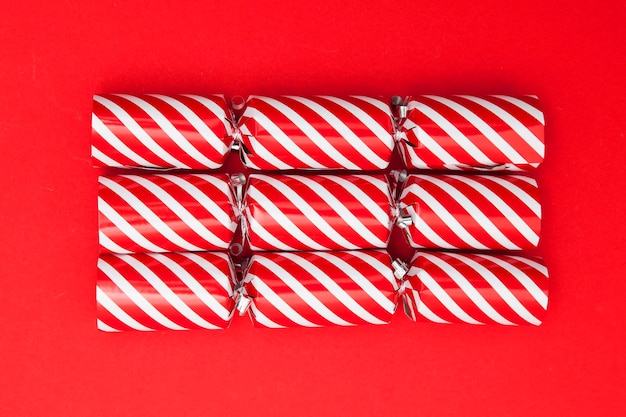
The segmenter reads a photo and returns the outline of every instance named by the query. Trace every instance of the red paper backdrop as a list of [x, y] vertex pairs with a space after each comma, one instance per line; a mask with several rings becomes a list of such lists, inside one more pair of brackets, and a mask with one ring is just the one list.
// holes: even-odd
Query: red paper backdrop
[[[625, 410], [625, 247], [626, 108], [624, 3], [459, 1], [425, 2], [397, 1], [386, 4], [370, 0], [358, 2], [276, 2], [269, 6], [255, 1], [193, 2], [18, 2], [2, 5], [0, 17], [0, 414], [10, 416], [173, 415], [196, 416], [306, 416], [333, 415], [396, 416], [425, 415], [440, 416], [621, 415]], [[97, 92], [176, 92], [244, 94], [359, 94], [462, 93], [539, 94], [546, 114], [547, 160], [538, 173], [544, 205], [544, 221], [541, 249], [552, 275], [550, 305], [544, 326], [518, 328], [415, 324], [399, 314], [390, 326], [322, 329], [258, 330], [238, 316], [228, 331], [102, 334], [95, 327], [95, 266], [97, 247], [96, 174], [89, 161], [91, 95]]]

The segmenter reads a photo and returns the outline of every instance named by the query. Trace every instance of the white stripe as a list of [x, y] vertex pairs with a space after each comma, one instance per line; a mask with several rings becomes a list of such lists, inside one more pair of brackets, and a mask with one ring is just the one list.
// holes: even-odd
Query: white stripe
[[404, 160], [408, 167], [413, 167], [419, 169], [430, 169], [430, 165], [429, 167], [421, 158], [419, 158], [416, 152], [412, 147], [407, 144], [402, 144], [399, 148], [401, 152], [403, 160]]
[[[237, 227], [237, 223], [231, 218], [231, 214], [227, 213], [221, 205], [216, 203], [215, 200], [219, 200], [219, 198], [209, 196], [203, 191], [188, 181], [184, 180], [178, 175], [173, 175], [165, 174], [160, 176], [173, 182], [202, 204], [220, 223], [224, 225], [230, 230], [234, 232]], [[234, 205], [232, 192], [229, 183], [224, 179], [219, 178], [215, 175], [199, 174], [187, 174], [187, 175], [198, 178], [209, 183], [222, 192], [228, 201], [232, 208]]]
[[[412, 145], [423, 146], [431, 152], [438, 158], [439, 158], [444, 165], [449, 164], [461, 164], [451, 155], [421, 127], [417, 125], [410, 119], [406, 119], [404, 123], [405, 129], [414, 131], [413, 133], [417, 139], [418, 143], [412, 143]], [[417, 157], [417, 152], [413, 146], [406, 144], [407, 149], [413, 154], [412, 159], [421, 162], [425, 167], [429, 166]], [[420, 111], [418, 107], [421, 103], [414, 101], [409, 104], [409, 110], [413, 107], [412, 104]], [[418, 162], [412, 162], [419, 167]]]
[[[398, 283], [393, 273], [392, 269], [390, 265], [391, 259], [386, 251], [373, 250], [368, 252], [360, 251], [354, 251], [348, 252], [354, 256], [355, 256], [363, 261], [373, 268], [385, 278], [393, 287], [394, 291], [398, 289]], [[385, 264], [375, 257], [374, 258], [373, 253], [382, 253], [386, 256], [388, 260], [388, 264]]]
[[210, 275], [226, 292], [228, 296], [232, 296], [233, 292], [231, 276], [231, 268], [232, 264], [227, 254], [219, 252], [212, 252], [211, 255], [226, 261], [229, 268], [228, 273], [219, 269], [211, 262], [198, 254], [189, 252], [191, 253], [180, 253], [194, 262]]
[[98, 196], [98, 209], [105, 217], [111, 221], [113, 225], [119, 229], [122, 234], [123, 234], [143, 249], [150, 252], [167, 252], [166, 250], [154, 244], [148, 240], [131, 225], [108, 204], [105, 200]]
[[417, 273], [421, 283], [444, 305], [446, 309], [461, 321], [471, 324], [485, 324], [476, 320], [467, 314], [448, 294], [424, 269], [420, 269]]
[[261, 239], [265, 246], [259, 246], [253, 243], [250, 235], [251, 250], [267, 250], [267, 245], [271, 246], [274, 249], [286, 251], [292, 251], [297, 249], [284, 243], [271, 234], [259, 223], [256, 220], [252, 215], [249, 206], [246, 207], [246, 215], [249, 226], [250, 234], [255, 234]]
[[[326, 96], [316, 96], [332, 102], [347, 110], [369, 129], [389, 150], [392, 150], [394, 146], [393, 134], [379, 124], [377, 121], [361, 108], [345, 100], [338, 97]], [[358, 97], [356, 98], [363, 99]]]
[[[537, 187], [537, 183], [535, 179], [525, 175], [514, 174], [516, 175], [510, 174], [512, 175], [507, 175], [507, 177], [514, 178], [521, 180], [533, 186], [533, 187]], [[527, 165], [531, 165], [533, 164], [529, 164]], [[535, 168], [537, 167], [536, 165]]]
[[[421, 217], [418, 212], [419, 206], [416, 211], [415, 205], [403, 207], [411, 217], [413, 226], [419, 234], [423, 235], [434, 247], [450, 249], [458, 249], [457, 247], [451, 244], [438, 235]], [[410, 231], [410, 228], [406, 228], [406, 234], [416, 247], [427, 247], [431, 245], [421, 245], [416, 242], [413, 235]]]
[[[541, 206], [539, 202], [524, 190], [507, 179], [514, 178], [521, 179], [521, 176], [511, 176], [503, 177], [486, 175], [481, 177], [499, 184], [505, 188], [513, 194], [525, 204], [537, 217], [541, 218]], [[534, 188], [538, 188], [534, 179], [528, 177], [527, 183], [531, 184]]]
[[134, 252], [120, 246], [109, 238], [102, 230], [99, 230], [99, 244], [108, 251], [115, 253], [130, 253]]
[[355, 283], [385, 310], [392, 313], [395, 311], [396, 306], [394, 302], [390, 300], [366, 277], [358, 270], [348, 263], [332, 253], [333, 252], [320, 252], [315, 255], [317, 255], [339, 268], [352, 278]]
[[109, 332], [120, 332], [121, 330], [116, 329], [110, 326], [103, 322], [99, 319], [97, 319], [97, 329], [102, 331]]
[[[487, 187], [472, 178], [458, 176], [457, 179], [479, 191], [481, 195], [488, 199], [504, 216], [533, 246], [537, 246], [539, 239], [539, 235], [520, 217], [518, 213], [514, 210], [499, 196]], [[528, 207], [535, 200], [528, 196], [523, 201]]]
[[381, 320], [373, 315], [351, 297], [349, 293], [344, 290], [328, 275], [313, 263], [296, 254], [288, 253], [283, 253], [282, 256], [292, 261], [300, 266], [308, 272], [318, 281], [338, 300], [353, 313], [363, 320], [373, 324], [386, 324], [387, 322]]
[[[230, 149], [225, 144], [223, 139], [218, 137], [198, 115], [183, 103], [171, 97], [158, 94], [148, 94], [151, 96], [159, 99], [165, 102], [178, 111], [200, 134], [214, 149], [223, 155]], [[215, 114], [216, 118], [219, 118], [221, 123], [224, 123], [223, 119], [225, 115], [221, 115]], [[217, 161], [212, 161], [214, 165], [217, 165]]]
[[[387, 202], [391, 204], [392, 201], [390, 193], [390, 186], [385, 176], [373, 175], [365, 175], [359, 174], [355, 176], [363, 181], [367, 182], [373, 186], [381, 192], [387, 196]], [[349, 176], [346, 175], [328, 175], [327, 177], [332, 180], [336, 182], [344, 184], [346, 180], [343, 180]], [[355, 192], [358, 193], [362, 197], [368, 195], [364, 193], [362, 195], [358, 187]]]
[[[218, 329], [219, 327], [207, 321], [201, 317], [192, 309], [170, 288], [151, 270], [131, 255], [120, 255], [118, 259], [121, 259], [129, 265], [155, 289], [165, 300], [169, 304], [184, 317], [199, 327], [207, 329]], [[193, 278], [188, 275], [184, 269], [175, 263], [166, 261], [169, 259], [162, 255], [148, 255], [159, 261], [174, 273], [177, 278], [181, 279], [189, 289], [193, 290], [191, 281], [195, 281], [195, 287], [201, 286]]]
[[147, 299], [114, 268], [102, 258], [99, 258], [98, 263], [98, 267], [134, 304], [159, 324], [167, 328], [174, 330], [187, 330], [187, 329], [173, 322], [152, 305]]
[[[308, 178], [301, 176], [287, 176], [290, 178], [308, 186], [313, 191], [330, 207], [334, 210], [345, 223], [349, 226], [372, 247], [386, 247], [386, 241], [382, 240], [372, 233], [345, 205], [326, 189]], [[362, 247], [347, 240], [340, 234], [310, 205], [297, 193], [291, 188], [286, 186], [281, 182], [269, 176], [264, 176], [258, 178], [272, 185], [284, 195], [294, 206], [305, 214], [307, 218], [329, 238], [339, 244], [345, 249], [358, 249]], [[389, 215], [387, 214], [385, 221], [382, 225], [388, 227], [389, 221]], [[352, 189], [358, 188], [352, 184]], [[353, 190], [345, 190], [349, 192]]]
[[134, 162], [142, 166], [149, 167], [158, 167], [158, 166], [148, 161], [132, 150], [111, 131], [98, 117], [98, 116], [92, 113], [92, 128], [108, 143], [117, 151]]
[[[245, 123], [240, 128], [243, 137], [247, 137], [250, 142], [250, 149], [248, 149], [251, 153], [255, 154], [261, 159], [271, 164], [277, 169], [285, 170], [288, 169], [293, 169], [294, 167], [277, 158], [275, 155], [268, 151], [254, 135], [253, 136], [248, 127]], [[256, 114], [261, 112], [252, 107], [247, 107], [241, 120], [256, 120]], [[242, 149], [241, 155], [243, 156], [246, 166], [256, 169], [261, 169], [251, 161], [249, 157]]]
[[[486, 156], [471, 140], [447, 119], [435, 110], [424, 103], [420, 102], [416, 108], [435, 123], [439, 127], [466, 152], [473, 158], [480, 163], [489, 164], [496, 164]], [[435, 96], [423, 96], [431, 99], [436, 100]]]
[[517, 98], [509, 96], [499, 95], [492, 96], [499, 98], [517, 106], [532, 116], [537, 120], [543, 125], [545, 125], [544, 115], [542, 111], [535, 107]]
[[421, 302], [419, 298], [419, 292], [414, 290], [413, 289], [413, 293], [416, 300], [418, 300], [417, 305], [417, 309], [418, 313], [428, 320], [432, 322], [443, 324], [450, 324], [450, 322], [443, 319], [434, 313], [426, 304]]
[[[257, 176], [256, 179], [270, 184], [278, 190], [291, 203], [304, 214], [306, 219], [310, 220], [328, 239], [340, 245], [346, 249], [354, 249], [359, 248], [347, 240], [328, 224], [324, 217], [320, 216], [305, 200], [292, 189], [283, 183], [268, 176]], [[349, 222], [339, 213], [338, 214], [345, 222]], [[291, 178], [298, 180], [301, 179], [291, 175]], [[340, 211], [341, 207], [332, 207]], [[379, 244], [385, 245], [385, 243], [379, 240]], [[319, 194], [323, 191], [314, 190]], [[328, 201], [324, 201], [328, 204], [332, 206]], [[378, 239], [374, 235], [374, 241]], [[305, 180], [300, 181], [306, 184]], [[337, 201], [337, 204], [342, 204]], [[344, 211], [347, 211], [344, 206]], [[370, 235], [372, 233], [367, 231]], [[274, 215], [277, 213], [271, 213]]]
[[[465, 229], [465, 228], [442, 204], [418, 184], [413, 184], [408, 187], [408, 191], [413, 193], [419, 197], [432, 211], [436, 215], [466, 244], [471, 247], [477, 249], [490, 249], [481, 243]], [[464, 209], [470, 212], [473, 217], [482, 215], [486, 220], [486, 218], [467, 198], [465, 203], [469, 203], [470, 207], [469, 209], [462, 204]], [[416, 217], [412, 217], [413, 222], [416, 223], [420, 217], [419, 208], [415, 212]], [[459, 194], [453, 196], [458, 202], [459, 198]], [[450, 194], [453, 192], [443, 189]], [[427, 176], [420, 176], [420, 178]]]
[[[400, 294], [400, 298], [399, 302], [401, 302], [404, 311], [407, 316], [413, 321], [417, 321], [416, 309], [419, 303], [419, 294], [415, 291], [414, 291], [408, 278], [404, 283], [404, 288]], [[410, 298], [412, 294], [413, 298]]]
[[285, 326], [280, 325], [276, 323], [271, 320], [260, 311], [255, 305], [253, 300], [250, 306], [251, 312], [255, 319], [257, 323], [269, 328], [285, 328]]
[[261, 168], [250, 159], [248, 155], [244, 152], [243, 151], [240, 155], [243, 163], [245, 167], [256, 170], [261, 170]]
[[135, 96], [124, 94], [117, 94], [117, 96], [124, 98], [138, 106], [151, 117], [154, 122], [162, 129], [164, 133], [176, 143], [186, 154], [188, 156], [204, 166], [210, 169], [218, 168], [221, 165], [207, 158], [200, 152], [193, 145], [159, 110], [149, 103]]
[[[212, 232], [196, 217], [192, 214], [173, 196], [165, 189], [144, 177], [135, 175], [126, 175], [125, 177], [139, 184], [148, 190], [184, 222], [183, 223], [204, 239], [216, 247], [226, 249], [230, 243], [221, 239]], [[218, 220], [224, 228], [234, 231], [236, 224], [213, 200], [212, 196], [207, 195], [179, 176], [169, 175], [163, 175], [162, 178], [169, 180], [183, 189], [194, 197], [199, 204], [208, 210], [210, 214]]]
[[[299, 325], [309, 327], [321, 327], [321, 326], [311, 322], [303, 317], [280, 297], [260, 278], [248, 272], [247, 277], [257, 291], [259, 295], [263, 297], [286, 317], [293, 322]], [[254, 257], [252, 261], [254, 263]]]
[[518, 256], [514, 256], [508, 255], [508, 257], [519, 261], [528, 265], [537, 270], [547, 278], [548, 278], [548, 271], [546, 267], [540, 263], [533, 260], [529, 258]]
[[[222, 320], [228, 321], [231, 312], [214, 298], [199, 281], [179, 264], [166, 256], [161, 254], [149, 254], [147, 255], [155, 259], [172, 271], [175, 275], [181, 281], [210, 309]], [[191, 310], [190, 314], [201, 322], [197, 323], [181, 311], [184, 315], [196, 324], [203, 327], [216, 329], [220, 327], [206, 321], [198, 315], [185, 304], [185, 311]], [[225, 273], [215, 268], [211, 273], [211, 278], [216, 280], [225, 277]], [[170, 296], [174, 296], [184, 305], [184, 301], [180, 300], [177, 295], [168, 288], [165, 291], [171, 292]], [[228, 295], [232, 296], [232, 289]], [[178, 309], [174, 303], [172, 302], [173, 306]], [[157, 275], [153, 276], [158, 279]], [[185, 257], [191, 258], [189, 255]]]
[[113, 167], [124, 167], [124, 165], [114, 160], [109, 156], [100, 151], [93, 143], [91, 146], [91, 152], [92, 158], [94, 158], [101, 162], [106, 166]]
[[253, 200], [287, 231], [290, 235], [300, 241], [309, 248], [317, 250], [328, 250], [330, 249], [314, 241], [294, 224], [279, 208], [255, 187], [250, 187], [247, 194], [247, 198]]
[[[340, 166], [349, 169], [357, 170], [360, 168], [349, 160], [343, 155], [305, 119], [295, 111], [285, 104], [275, 99], [268, 97], [257, 96], [256, 99], [264, 102], [273, 107], [284, 115], [292, 123], [306, 135], [313, 142], [315, 146]], [[310, 107], [303, 99], [293, 96], [285, 96], [300, 102]], [[312, 149], [306, 149], [311, 153]], [[321, 110], [324, 111], [323, 107]]]
[[[426, 96], [449, 107], [461, 115], [477, 129], [501, 152], [508, 158], [511, 163], [523, 163], [527, 162], [524, 157], [517, 152], [510, 144], [487, 123], [480, 117], [459, 103], [443, 97], [433, 96]], [[485, 156], [485, 161], [489, 161], [489, 163], [494, 163]], [[484, 161], [482, 159], [476, 158], [479, 163]], [[464, 98], [468, 96], [460, 96]]]
[[[380, 206], [381, 201], [377, 201], [353, 183], [348, 180], [348, 176], [341, 177], [341, 176], [329, 175], [324, 177], [340, 185], [341, 185], [344, 190], [355, 197], [378, 221], [380, 223], [388, 226], [390, 222], [390, 214], [389, 207], [386, 211]], [[383, 204], [391, 205], [391, 198], [389, 188], [387, 182], [367, 175], [363, 175], [356, 177], [375, 186], [385, 196], [385, 200]], [[334, 194], [330, 196], [334, 198]], [[306, 177], [298, 177], [302, 178]]]
[[479, 255], [482, 257], [498, 265], [509, 272], [514, 278], [518, 280], [523, 287], [528, 291], [542, 308], [547, 309], [548, 299], [546, 295], [527, 273], [511, 264], [504, 259], [488, 255]]
[[148, 331], [155, 330], [141, 324], [132, 317], [122, 309], [108, 296], [104, 290], [97, 286], [96, 289], [96, 299], [98, 303], [121, 322], [135, 330], [144, 331]]
[[503, 283], [489, 270], [480, 264], [468, 257], [458, 254], [454, 254], [455, 257], [476, 270], [492, 287], [498, 294], [521, 318], [530, 323], [536, 325], [542, 324], [540, 320], [539, 320], [529, 312]]
[[393, 117], [391, 111], [390, 105], [386, 102], [378, 98], [367, 96], [353, 95], [349, 97], [364, 101], [372, 105], [380, 110], [387, 115], [391, 123]]
[[[335, 129], [358, 153], [371, 162], [379, 169], [385, 169], [389, 163], [381, 158], [358, 136], [342, 121], [335, 115], [327, 109], [319, 104], [307, 98], [294, 96], [285, 96], [299, 102], [314, 111]], [[343, 168], [359, 170], [360, 168], [349, 160], [333, 147], [332, 150], [339, 154], [341, 162], [334, 158]], [[333, 146], [329, 142], [328, 146]], [[326, 140], [320, 135], [321, 139]], [[314, 132], [319, 135], [317, 131]]]
[[410, 294], [413, 290], [409, 281], [404, 282], [405, 287], [403, 291], [400, 295], [400, 301], [402, 304], [402, 308], [404, 312], [412, 321], [417, 321], [417, 315], [415, 309], [419, 301], [415, 303], [411, 297], [410, 299]]
[[456, 283], [467, 297], [486, 315], [492, 320], [500, 324], [507, 325], [514, 325], [498, 312], [493, 307], [471, 283], [464, 277], [462, 273], [446, 262], [437, 257], [425, 253], [421, 255], [440, 268]]
[[539, 138], [538, 138], [525, 126], [513, 116], [501, 108], [481, 98], [470, 96], [460, 96], [476, 103], [486, 108], [499, 117], [504, 121], [521, 137], [542, 157], [544, 153], [544, 145]]
[[327, 169], [329, 168], [321, 164], [313, 158], [302, 149], [287, 135], [277, 126], [263, 113], [257, 109], [254, 109], [254, 120], [274, 138], [290, 153], [302, 163], [311, 168]]
[[267, 258], [261, 255], [257, 255], [255, 261], [267, 268], [299, 297], [307, 305], [322, 317], [335, 325], [346, 326], [352, 326], [354, 324], [347, 321], [338, 316], [323, 303], [298, 280], [278, 264]]
[[[452, 165], [444, 164], [441, 169], [456, 171], [470, 170], [476, 167], [466, 164]], [[439, 169], [439, 167], [436, 168]]]
[[[511, 242], [508, 237], [504, 235], [488, 216], [487, 216], [466, 196], [453, 186], [447, 182], [431, 176], [422, 175], [418, 178], [432, 183], [436, 185], [448, 194], [469, 213], [472, 217], [488, 234], [502, 246], [507, 249], [513, 249], [518, 250], [521, 248]], [[443, 178], [458, 179], [466, 183], [461, 176], [446, 176]], [[482, 245], [477, 249], [490, 249]], [[437, 201], [438, 207], [444, 208]], [[457, 224], [462, 227], [455, 218], [454, 220]], [[493, 205], [495, 203], [490, 201]], [[435, 212], [438, 213], [437, 209]]]
[[[198, 102], [211, 111], [222, 123], [226, 131], [230, 133], [232, 129], [230, 124], [227, 119], [227, 114], [224, 109], [211, 98], [197, 95], [189, 94], [183, 94], [181, 95], [192, 99]], [[220, 100], [225, 103], [224, 97], [221, 95], [213, 95], [212, 97]]]
[[[186, 168], [191, 168], [184, 164], [166, 151], [140, 126], [124, 109], [114, 102], [101, 96], [94, 96], [94, 100], [106, 107], [110, 110], [131, 133], [145, 146], [153, 153], [159, 157], [164, 161], [175, 167]], [[153, 165], [148, 163], [148, 166], [155, 166]], [[142, 157], [139, 161], [143, 161]]]
[[[121, 198], [144, 219], [162, 235], [175, 244], [185, 250], [196, 251], [204, 249], [194, 245], [183, 238], [145, 204], [125, 188], [117, 183], [105, 177], [99, 177], [99, 183], [103, 185], [115, 193]], [[164, 201], [164, 205], [168, 205], [169, 201]]]

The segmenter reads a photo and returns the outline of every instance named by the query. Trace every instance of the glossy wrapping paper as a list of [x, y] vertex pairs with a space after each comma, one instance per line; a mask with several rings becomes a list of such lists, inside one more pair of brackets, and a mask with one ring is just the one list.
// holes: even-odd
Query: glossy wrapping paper
[[227, 175], [191, 174], [151, 174], [149, 175], [116, 175], [99, 177], [98, 198], [99, 226], [100, 253], [124, 253], [228, 250], [237, 224], [235, 205]]
[[151, 254], [101, 255], [98, 261], [98, 272], [96, 292], [97, 302], [97, 323], [100, 330], [109, 332], [131, 330], [143, 331], [156, 330], [219, 329], [228, 328], [234, 307], [233, 292], [235, 276], [233, 265], [226, 253], [166, 253], [164, 254]]
[[[251, 96], [231, 109], [222, 95], [95, 95], [92, 119], [92, 158], [96, 167], [201, 170], [221, 168], [233, 142], [246, 167], [267, 172], [231, 175], [189, 172], [109, 175], [99, 176], [98, 198], [100, 251], [97, 286], [98, 328], [104, 331], [210, 329], [227, 329], [234, 311], [248, 312], [256, 327], [314, 327], [389, 323], [400, 301], [411, 320], [441, 323], [540, 325], [548, 303], [548, 275], [541, 259], [489, 251], [536, 249], [540, 237], [541, 209], [536, 181], [525, 175], [487, 175], [411, 174], [390, 185], [382, 170], [387, 169], [396, 145], [408, 169], [510, 171], [531, 170], [543, 161], [543, 116], [535, 96], [416, 96], [401, 100], [362, 96]], [[418, 251], [407, 267], [401, 260], [392, 260], [386, 250], [393, 225], [400, 227], [412, 248], [462, 252]], [[226, 250], [235, 250], [234, 233], [238, 225], [253, 254], [238, 261], [238, 276]], [[330, 170], [335, 172], [309, 175], [308, 170]], [[357, 174], [353, 171], [377, 171], [381, 174]]]
[[250, 96], [243, 114], [239, 121], [239, 125], [243, 147], [242, 157], [245, 165], [250, 168], [263, 170], [314, 169], [357, 170], [383, 170], [389, 165], [394, 145], [392, 116], [389, 100], [379, 97], [355, 96], [338, 97], [326, 96], [277, 96], [273, 97], [259, 96]]
[[536, 96], [445, 96], [425, 95], [412, 97], [408, 100], [406, 117], [402, 122], [397, 134], [399, 148], [407, 168], [412, 169], [490, 170], [510, 170], [514, 171], [534, 169], [544, 160], [544, 117]]
[[99, 256], [96, 293], [98, 329], [109, 332], [132, 330], [144, 331], [155, 330], [221, 329], [228, 327], [238, 300], [243, 300], [255, 326], [277, 328], [300, 326], [311, 327], [389, 323], [402, 296], [405, 310], [411, 319], [421, 322], [518, 325], [528, 324], [539, 325], [547, 308], [548, 296], [548, 279], [547, 270], [540, 259], [521, 256], [439, 252], [416, 252], [405, 276], [384, 250], [363, 251], [303, 252], [266, 252], [254, 254], [244, 272], [242, 282], [236, 286], [233, 265], [226, 253], [109, 254]]
[[349, 326], [360, 324], [388, 324], [397, 307], [398, 295], [398, 285], [389, 255], [383, 250], [365, 251], [303, 252], [275, 252], [253, 254], [243, 278], [245, 295], [250, 301], [249, 312], [255, 326], [275, 328], [300, 326], [315, 327], [334, 325]]
[[200, 96], [196, 95], [170, 95], [148, 94], [138, 95], [120, 94], [94, 95], [93, 102], [92, 125], [92, 164], [97, 167], [133, 167], [156, 168], [214, 169], [222, 166], [231, 146], [233, 132], [231, 123], [232, 117], [223, 95]]
[[381, 248], [386, 247], [392, 220], [392, 203], [388, 184], [384, 175], [273, 175], [253, 174], [249, 177], [243, 206], [244, 224], [248, 234], [250, 246], [253, 250], [335, 250]]
[[396, 140], [407, 169], [492, 170], [526, 170], [535, 168], [544, 159], [544, 118], [536, 96], [415, 96], [408, 99], [406, 105], [406, 117], [394, 117], [390, 98], [361, 96], [250, 96], [240, 117], [236, 118], [222, 95], [208, 95], [108, 94], [94, 96], [92, 119], [92, 161], [96, 167], [136, 167], [153, 168], [212, 169], [221, 167], [235, 138], [241, 141], [241, 155], [246, 167], [263, 170], [316, 169], [343, 170], [379, 170], [388, 167]]
[[400, 223], [411, 246], [419, 248], [468, 249], [493, 250], [505, 249], [510, 250], [532, 249], [538, 246], [541, 223], [541, 210], [537, 185], [534, 179], [519, 175], [498, 176], [492, 175], [409, 175], [404, 183], [398, 202], [398, 207], [404, 218], [405, 223]]
[[405, 309], [414, 320], [441, 323], [495, 324], [509, 325], [541, 324], [548, 302], [548, 272], [541, 259], [517, 256], [439, 252], [417, 252], [412, 260], [408, 273], [405, 278]]

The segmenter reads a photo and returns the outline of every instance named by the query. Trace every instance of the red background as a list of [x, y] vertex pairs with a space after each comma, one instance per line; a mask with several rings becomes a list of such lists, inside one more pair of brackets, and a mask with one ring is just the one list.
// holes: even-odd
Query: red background
[[[385, 4], [370, 0], [358, 2], [276, 2], [271, 6], [252, 1], [145, 2], [133, 5], [122, 2], [2, 2], [0, 26], [0, 414], [9, 416], [168, 415], [203, 416], [286, 415], [446, 416], [619, 415], [624, 413], [626, 280], [625, 237], [626, 120], [625, 43], [626, 8], [623, 2], [549, 2], [453, 1], [431, 2], [396, 1]], [[460, 93], [539, 94], [546, 114], [547, 158], [538, 173], [545, 210], [541, 249], [551, 273], [550, 305], [544, 326], [518, 328], [415, 324], [399, 314], [390, 326], [349, 328], [258, 330], [238, 316], [229, 331], [206, 331], [110, 334], [98, 333], [95, 324], [95, 265], [97, 249], [96, 174], [89, 164], [91, 96], [98, 92], [177, 92], [243, 94], [363, 94]]]

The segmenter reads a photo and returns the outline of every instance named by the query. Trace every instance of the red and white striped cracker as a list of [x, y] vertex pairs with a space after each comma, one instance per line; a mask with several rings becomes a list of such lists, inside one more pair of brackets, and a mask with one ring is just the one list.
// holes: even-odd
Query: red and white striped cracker
[[94, 96], [92, 119], [92, 157], [93, 165], [99, 167], [141, 167], [160, 168], [213, 169], [222, 166], [232, 141], [232, 128], [227, 120], [230, 116], [224, 97], [220, 95], [199, 96], [195, 95], [169, 95], [147, 94], [141, 95], [110, 94]]
[[228, 255], [224, 253], [208, 253], [187, 253], [102, 255], [98, 261], [98, 274], [96, 291], [97, 303], [97, 325], [100, 330], [109, 332], [131, 330], [147, 331], [153, 330], [222, 329], [228, 327], [234, 310], [233, 291], [234, 269]]
[[389, 188], [384, 175], [312, 175], [308, 176], [294, 175], [271, 176], [258, 174], [254, 174], [249, 177], [244, 209], [251, 248], [255, 250], [333, 250], [379, 248], [386, 248], [391, 222], [391, 200]]
[[394, 144], [392, 132], [392, 116], [388, 101], [379, 97], [351, 96], [346, 97], [316, 96], [303, 97], [295, 96], [278, 96], [274, 97], [250, 96], [240, 123], [243, 144], [245, 148], [242, 154], [245, 165], [251, 168], [267, 170], [304, 169], [328, 169], [373, 170], [384, 169], [389, 165]]
[[387, 324], [395, 311], [398, 293], [389, 255], [381, 250], [367, 251], [303, 252], [286, 252], [260, 253], [253, 255], [244, 277], [245, 289], [251, 300], [250, 312], [255, 326], [276, 328], [301, 326], [312, 327], [333, 325], [348, 326], [368, 323], [373, 324]]
[[399, 201], [399, 208], [410, 215], [411, 225], [404, 229], [411, 245], [416, 248], [473, 249], [501, 249], [518, 250], [535, 248], [539, 241], [541, 221], [541, 209], [536, 181], [529, 177], [517, 175], [506, 176], [478, 175], [465, 176], [457, 175], [409, 175], [402, 191]]
[[515, 171], [534, 169], [544, 160], [544, 117], [536, 96], [519, 96], [515, 97], [498, 95], [490, 96], [427, 96], [413, 96], [408, 103], [408, 114], [401, 130], [399, 146], [407, 168], [465, 170], [478, 169], [511, 170]]
[[541, 324], [548, 302], [548, 272], [541, 259], [506, 255], [468, 254], [437, 252], [417, 252], [413, 259], [406, 278], [405, 297], [407, 309], [414, 320], [420, 321], [424, 320], [439, 323], [502, 324], [506, 325]]
[[227, 250], [237, 226], [231, 189], [226, 175], [190, 174], [175, 175], [163, 174], [151, 175], [120, 175], [99, 177], [98, 203], [99, 217], [99, 240], [101, 253], [125, 253]]

